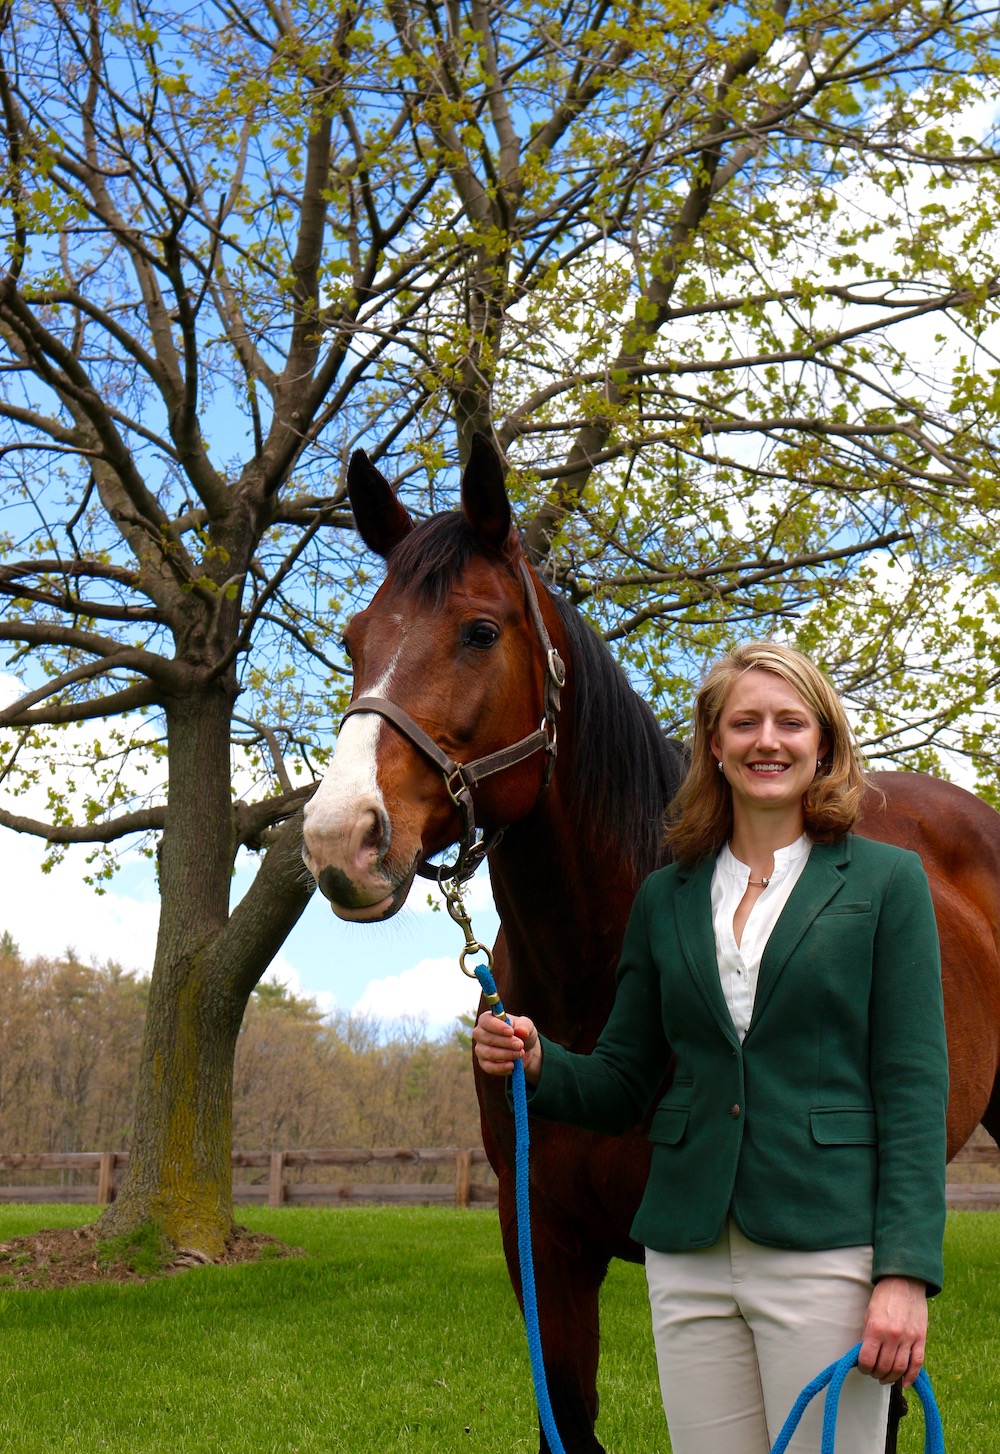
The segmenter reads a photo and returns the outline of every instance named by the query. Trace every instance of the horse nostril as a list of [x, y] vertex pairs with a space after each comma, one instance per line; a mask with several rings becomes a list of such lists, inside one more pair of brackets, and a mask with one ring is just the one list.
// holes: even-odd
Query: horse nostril
[[389, 848], [391, 830], [387, 813], [372, 809], [370, 813], [370, 823], [363, 836], [361, 843], [362, 850], [374, 852], [379, 863], [383, 860]]

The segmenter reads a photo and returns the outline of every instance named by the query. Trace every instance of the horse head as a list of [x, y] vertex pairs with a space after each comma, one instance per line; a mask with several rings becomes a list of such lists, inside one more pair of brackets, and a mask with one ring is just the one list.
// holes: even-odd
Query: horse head
[[418, 867], [431, 856], [468, 837], [471, 822], [489, 834], [528, 815], [551, 771], [562, 662], [548, 634], [562, 641], [560, 619], [543, 591], [541, 604], [514, 530], [501, 462], [489, 439], [476, 435], [461, 486], [461, 508], [415, 524], [388, 483], [361, 450], [352, 456], [347, 477], [357, 527], [366, 545], [386, 562], [386, 577], [368, 607], [352, 618], [344, 638], [353, 669], [353, 694], [328, 771], [305, 809], [303, 858], [338, 916], [359, 922], [387, 919], [403, 905]]

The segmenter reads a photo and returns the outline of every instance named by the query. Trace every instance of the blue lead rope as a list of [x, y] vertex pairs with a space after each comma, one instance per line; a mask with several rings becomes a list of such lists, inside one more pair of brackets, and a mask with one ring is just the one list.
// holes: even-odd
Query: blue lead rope
[[[512, 1084], [515, 1127], [515, 1191], [518, 1250], [523, 1307], [530, 1363], [540, 1423], [551, 1454], [566, 1454], [557, 1431], [549, 1397], [543, 1360], [533, 1262], [530, 1222], [529, 1183], [529, 1126], [525, 1077], [522, 1062], [516, 1061], [513, 1068]], [[479, 965], [474, 972], [493, 1013], [502, 1019], [507, 1016], [498, 994], [493, 977], [487, 965]]]
[[[784, 1453], [806, 1407], [817, 1393], [828, 1387], [825, 1403], [820, 1454], [834, 1454], [835, 1431], [840, 1393], [847, 1375], [857, 1364], [861, 1345], [859, 1342], [840, 1359], [830, 1365], [802, 1390], [787, 1418], [770, 1454]], [[927, 1373], [923, 1368], [912, 1386], [923, 1406], [925, 1423], [925, 1454], [945, 1454], [943, 1431], [940, 1417]]]

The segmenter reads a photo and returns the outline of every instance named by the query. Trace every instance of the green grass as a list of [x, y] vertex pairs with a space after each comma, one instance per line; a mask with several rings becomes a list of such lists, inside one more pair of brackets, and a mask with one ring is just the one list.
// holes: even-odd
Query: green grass
[[[949, 1213], [945, 1249], [946, 1284], [943, 1293], [932, 1302], [928, 1368], [943, 1421], [947, 1454], [995, 1454], [1000, 1448], [1000, 1213]], [[923, 1449], [922, 1419], [918, 1411], [903, 1421], [899, 1454], [914, 1454]]]
[[[0, 1290], [0, 1450], [31, 1454], [54, 1450], [106, 1454], [373, 1454], [391, 1447], [412, 1454], [535, 1454], [537, 1437], [523, 1333], [503, 1266], [495, 1215], [442, 1209], [352, 1209], [256, 1210], [245, 1218], [255, 1228], [307, 1249], [309, 1257], [228, 1268], [207, 1268], [141, 1285], [105, 1285], [46, 1292]], [[949, 1218], [946, 1293], [934, 1303], [930, 1369], [945, 1423], [948, 1454], [988, 1454], [1000, 1445], [1000, 1339], [997, 1324], [1000, 1215], [963, 1213]], [[669, 1454], [658, 1398], [641, 1269], [614, 1263], [604, 1294], [600, 1432], [612, 1454]], [[92, 1221], [94, 1208], [0, 1206], [0, 1239], [44, 1227]], [[913, 1454], [924, 1446], [918, 1411], [905, 1421], [901, 1450]]]

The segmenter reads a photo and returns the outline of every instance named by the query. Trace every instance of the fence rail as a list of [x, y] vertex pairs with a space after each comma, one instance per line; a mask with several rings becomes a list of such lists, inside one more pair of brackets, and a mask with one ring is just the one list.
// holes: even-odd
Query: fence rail
[[[474, 1169], [489, 1168], [485, 1150], [478, 1148], [403, 1148], [236, 1151], [231, 1154], [233, 1171], [259, 1170], [262, 1176], [250, 1183], [234, 1178], [233, 1195], [235, 1204], [298, 1205], [329, 1205], [380, 1202], [417, 1205], [496, 1206], [498, 1189], [491, 1170], [486, 1182], [474, 1181]], [[121, 1171], [128, 1165], [128, 1152], [0, 1153], [0, 1172], [57, 1174], [64, 1179], [59, 1183], [0, 1186], [0, 1202], [108, 1203], [114, 1199]], [[286, 1172], [328, 1167], [359, 1169], [383, 1167], [423, 1173], [449, 1167], [454, 1169], [454, 1181], [401, 1181], [380, 1184], [364, 1181], [319, 1182], [290, 1179]], [[66, 1173], [74, 1174], [72, 1183], [67, 1182]]]
[[1000, 1152], [980, 1127], [968, 1144], [959, 1151], [950, 1163], [951, 1167], [987, 1167], [997, 1174], [998, 1180], [950, 1180], [947, 1185], [947, 1204], [950, 1209], [983, 1210], [1000, 1211]]
[[[261, 1175], [250, 1184], [234, 1179], [233, 1194], [235, 1204], [298, 1205], [362, 1204], [375, 1202], [416, 1205], [496, 1206], [498, 1189], [491, 1171], [486, 1182], [474, 1180], [474, 1171], [489, 1166], [483, 1148], [405, 1148], [233, 1151], [233, 1171], [256, 1170]], [[121, 1171], [128, 1165], [128, 1152], [0, 1153], [0, 1173], [60, 1175], [63, 1183], [0, 1186], [0, 1202], [109, 1203], [114, 1197]], [[954, 1209], [1000, 1210], [1000, 1153], [994, 1145], [968, 1144], [953, 1159], [951, 1167], [986, 1166], [997, 1172], [997, 1181], [948, 1181], [947, 1206]], [[454, 1181], [401, 1181], [377, 1184], [346, 1179], [339, 1182], [318, 1182], [290, 1179], [286, 1173], [327, 1167], [351, 1169], [385, 1167], [422, 1173], [448, 1167], [454, 1168]], [[66, 1183], [66, 1173], [74, 1174], [73, 1184]]]

